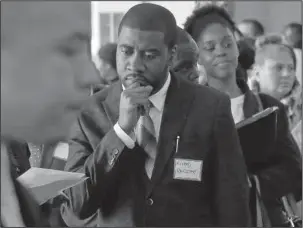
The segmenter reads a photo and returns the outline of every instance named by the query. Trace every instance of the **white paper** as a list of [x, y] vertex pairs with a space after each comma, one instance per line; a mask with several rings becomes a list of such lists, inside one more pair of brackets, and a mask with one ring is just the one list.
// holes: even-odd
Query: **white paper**
[[53, 156], [62, 160], [67, 161], [69, 152], [69, 147], [68, 143], [64, 143], [60, 142], [56, 147], [54, 151], [54, 152]]
[[29, 189], [37, 201], [40, 205], [53, 198], [60, 194], [64, 190], [74, 186], [87, 179], [85, 175], [81, 173], [77, 173], [61, 171], [57, 170], [32, 167], [26, 172], [17, 179], [19, 182]]

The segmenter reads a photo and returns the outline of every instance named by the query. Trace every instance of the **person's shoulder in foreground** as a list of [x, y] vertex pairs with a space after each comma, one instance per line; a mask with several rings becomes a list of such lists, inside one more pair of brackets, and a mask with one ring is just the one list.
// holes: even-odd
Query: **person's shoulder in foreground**
[[[97, 76], [93, 71], [93, 66], [89, 56], [90, 22], [90, 2], [42, 2], [6, 1], [1, 4], [1, 136], [9, 138], [41, 144], [54, 140], [66, 139], [70, 125], [74, 122], [83, 102], [88, 98], [90, 86], [97, 82]], [[29, 196], [28, 190], [16, 182], [14, 187], [17, 193], [13, 194], [19, 203], [21, 214], [25, 226], [44, 226], [45, 224], [39, 210], [39, 206], [33, 198]], [[18, 209], [14, 210], [6, 208], [5, 213], [10, 214], [14, 211], [18, 213]], [[14, 219], [7, 219], [6, 226], [14, 223]], [[7, 179], [15, 180], [7, 174]], [[1, 190], [1, 198], [8, 195], [3, 195]]]

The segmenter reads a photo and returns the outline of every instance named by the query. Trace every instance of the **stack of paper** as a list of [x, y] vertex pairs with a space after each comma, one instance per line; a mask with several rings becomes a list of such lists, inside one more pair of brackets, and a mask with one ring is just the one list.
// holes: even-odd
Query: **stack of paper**
[[19, 182], [29, 189], [39, 204], [41, 205], [47, 201], [57, 196], [64, 190], [74, 186], [87, 179], [85, 175], [81, 173], [77, 173], [61, 171], [57, 170], [47, 169], [33, 167], [26, 172], [17, 179]]

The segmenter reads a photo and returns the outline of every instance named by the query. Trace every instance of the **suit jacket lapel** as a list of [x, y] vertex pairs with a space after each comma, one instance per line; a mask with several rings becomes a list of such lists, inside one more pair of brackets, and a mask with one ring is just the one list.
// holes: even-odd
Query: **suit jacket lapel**
[[122, 86], [121, 82], [117, 82], [111, 87], [109, 89], [108, 95], [103, 103], [102, 103], [104, 107], [106, 113], [109, 120], [111, 121], [112, 125], [115, 125], [118, 120], [119, 116], [120, 97], [121, 95], [122, 90]]
[[191, 104], [194, 99], [194, 93], [192, 89], [194, 87], [189, 87], [187, 83], [183, 82], [179, 79], [172, 75], [172, 79], [166, 97], [162, 118], [158, 146], [158, 153], [156, 159], [152, 177], [152, 184], [148, 194], [152, 191], [153, 186], [159, 181], [167, 163], [170, 158], [175, 152], [176, 137], [180, 135], [186, 120]]

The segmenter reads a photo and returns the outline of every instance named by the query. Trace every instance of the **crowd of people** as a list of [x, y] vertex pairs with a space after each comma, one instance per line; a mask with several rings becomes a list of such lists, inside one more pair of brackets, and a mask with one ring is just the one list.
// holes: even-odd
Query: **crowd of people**
[[[90, 51], [90, 2], [12, 2], [6, 1], [1, 7], [1, 227], [130, 227], [134, 226], [175, 227], [301, 227], [300, 203], [302, 199], [302, 158], [301, 151], [302, 91], [301, 51], [302, 47], [302, 24], [292, 23], [285, 26], [280, 34], [269, 34], [258, 20], [246, 19], [237, 24], [223, 7], [213, 4], [204, 5], [193, 10], [182, 27], [178, 26], [172, 12], [158, 4], [144, 3], [135, 5], [126, 12], [119, 25], [117, 42], [104, 44], [98, 52], [99, 64], [95, 65], [92, 61]], [[16, 179], [32, 167], [61, 170], [86, 174], [86, 180], [66, 190], [42, 205], [38, 204], [33, 193]], [[239, 124], [272, 107], [277, 107], [272, 134], [263, 136], [268, 145], [258, 151], [246, 151], [249, 142], [242, 142], [238, 129]], [[256, 136], [256, 129], [251, 128], [247, 135], [253, 140]], [[268, 126], [270, 119], [259, 123]]]

